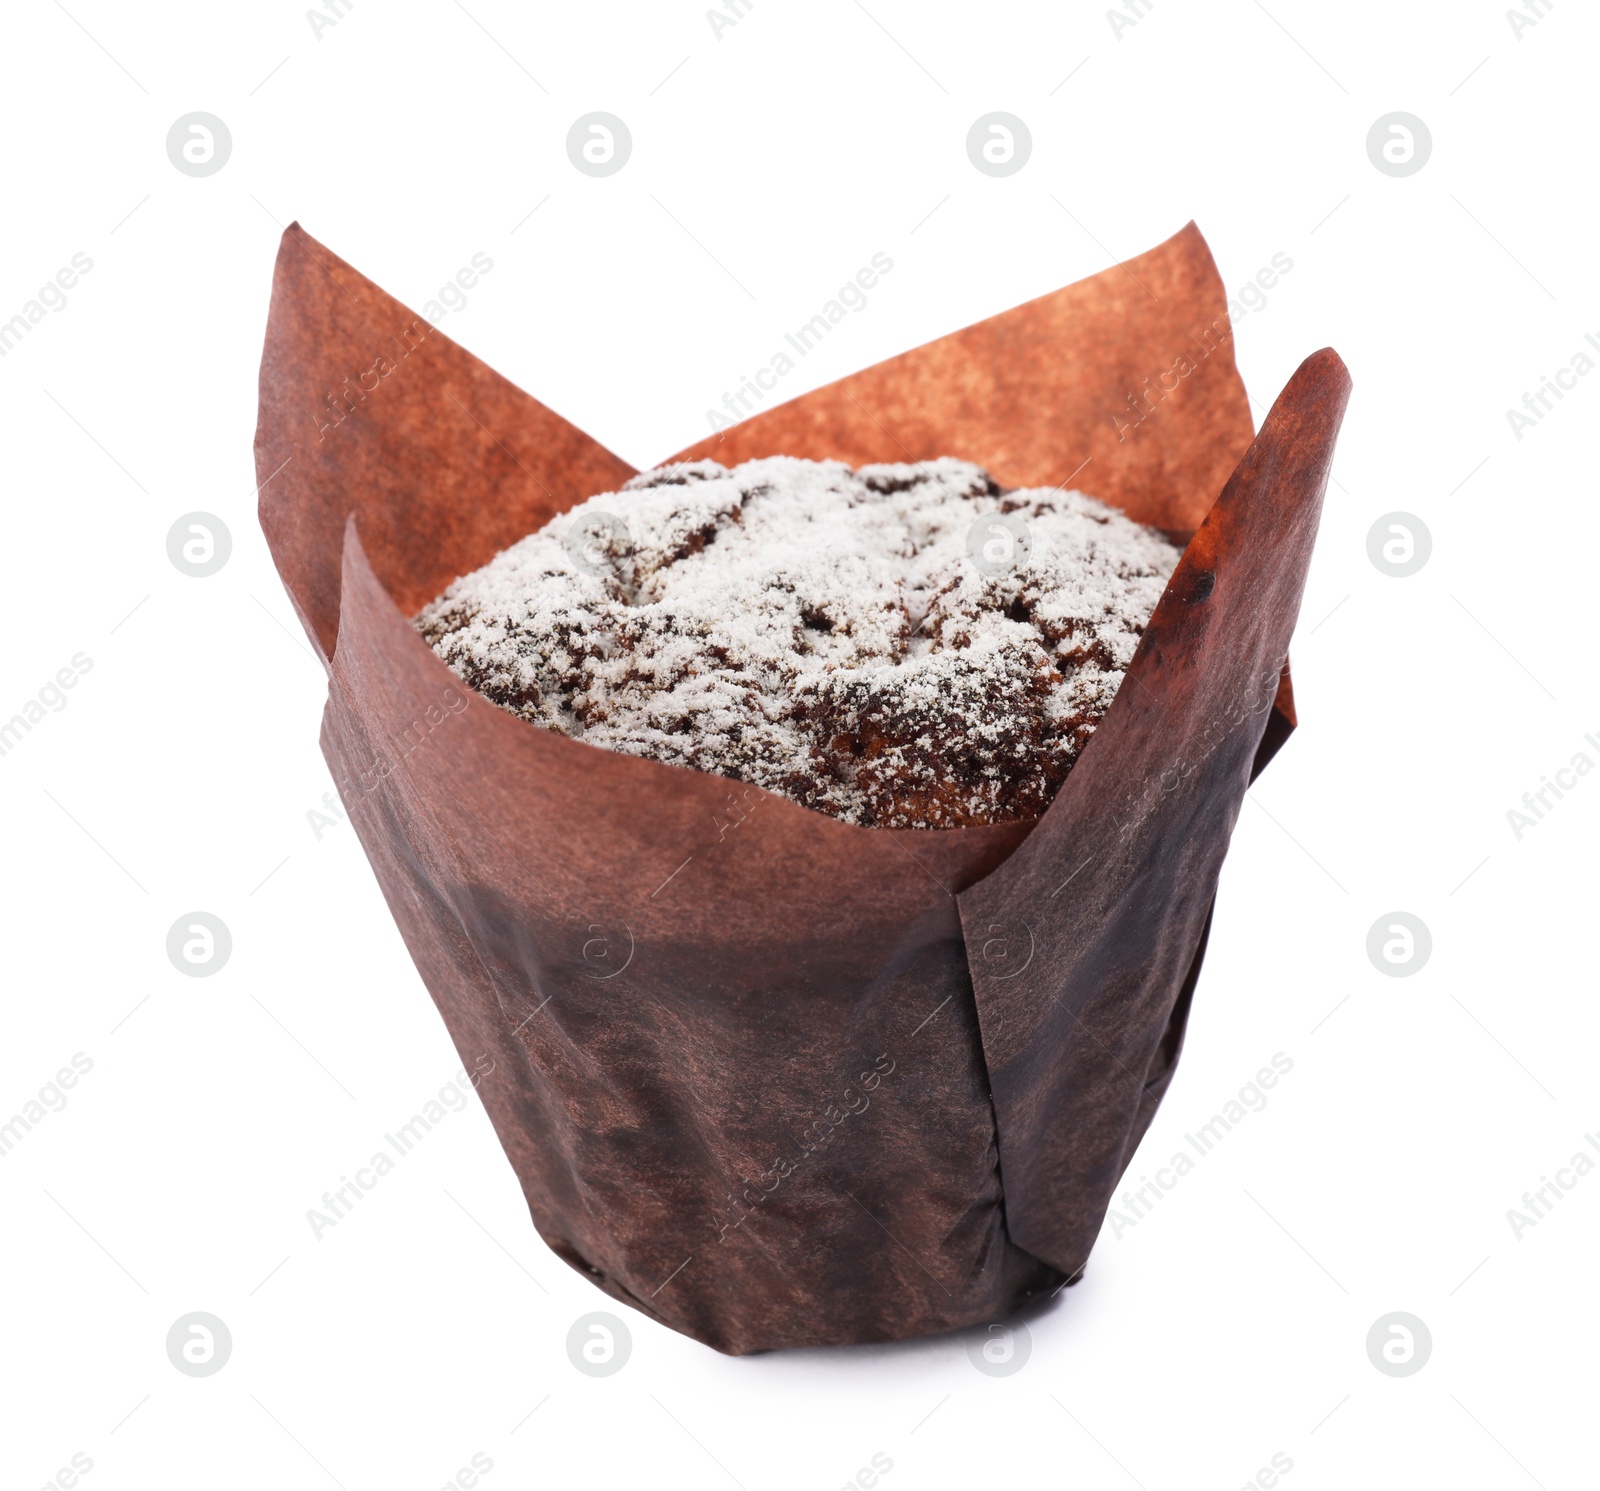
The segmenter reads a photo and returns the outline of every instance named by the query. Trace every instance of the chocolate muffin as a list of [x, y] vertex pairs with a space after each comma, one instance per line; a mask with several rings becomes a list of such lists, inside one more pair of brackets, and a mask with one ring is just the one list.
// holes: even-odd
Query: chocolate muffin
[[898, 828], [950, 828], [1038, 817], [1108, 708], [1180, 552], [1164, 537], [1076, 490], [1002, 490], [981, 467], [954, 459], [860, 467], [775, 456], [728, 469], [708, 460], [639, 474], [617, 492], [597, 495], [454, 583], [413, 621], [438, 656], [477, 692], [521, 718], [594, 745], [749, 782], [856, 825]]

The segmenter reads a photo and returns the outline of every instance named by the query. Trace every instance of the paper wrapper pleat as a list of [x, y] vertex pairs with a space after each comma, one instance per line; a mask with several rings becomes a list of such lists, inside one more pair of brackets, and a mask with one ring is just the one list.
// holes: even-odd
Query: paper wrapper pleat
[[257, 452], [263, 526], [288, 592], [331, 676], [321, 744], [397, 924], [478, 1089], [547, 1245], [609, 1294], [723, 1351], [909, 1338], [1000, 1319], [1081, 1270], [1117, 1182], [1172, 1076], [1204, 950], [1222, 857], [1247, 784], [1294, 726], [1285, 662], [1349, 378], [1333, 352], [1317, 353], [1297, 371], [1254, 443], [1217, 273], [1193, 224], [1152, 253], [773, 409], [687, 451], [729, 463], [775, 453], [862, 463], [953, 455], [983, 463], [1006, 485], [1074, 484], [1166, 530], [1194, 533], [1111, 709], [1042, 820], [946, 831], [862, 830], [730, 780], [596, 749], [520, 721], [472, 693], [427, 648], [406, 619], [454, 579], [584, 498], [626, 480], [631, 467], [487, 368], [294, 226], [280, 249], [263, 361]]

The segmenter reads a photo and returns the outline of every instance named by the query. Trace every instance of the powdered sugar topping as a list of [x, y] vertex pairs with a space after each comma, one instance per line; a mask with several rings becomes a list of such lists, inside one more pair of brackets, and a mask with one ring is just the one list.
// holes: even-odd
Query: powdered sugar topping
[[[1077, 491], [1001, 490], [980, 467], [954, 459], [859, 468], [776, 456], [727, 469], [710, 460], [643, 473], [618, 492], [595, 496], [454, 584], [415, 619], [429, 645], [466, 683], [518, 716], [591, 744], [751, 782], [853, 823], [885, 827], [948, 827], [1032, 817], [1042, 812], [1113, 697], [1179, 553], [1164, 537]], [[1021, 517], [1031, 544], [1008, 573], [984, 574], [967, 553], [974, 521], [998, 513]]]

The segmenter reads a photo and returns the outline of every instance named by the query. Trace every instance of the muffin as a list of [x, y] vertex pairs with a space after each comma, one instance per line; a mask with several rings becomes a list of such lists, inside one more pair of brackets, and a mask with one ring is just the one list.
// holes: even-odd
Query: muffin
[[855, 825], [895, 828], [953, 828], [1037, 818], [1043, 812], [1113, 699], [1180, 553], [1162, 534], [1075, 490], [1002, 490], [980, 466], [954, 459], [861, 466], [774, 456], [728, 469], [706, 460], [646, 472], [577, 506], [454, 583], [413, 620], [439, 658], [473, 689], [514, 715], [592, 745], [748, 782]]

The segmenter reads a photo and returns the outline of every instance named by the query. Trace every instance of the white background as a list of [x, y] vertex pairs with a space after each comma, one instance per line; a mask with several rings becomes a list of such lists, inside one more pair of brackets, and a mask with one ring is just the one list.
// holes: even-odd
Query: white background
[[[1281, 1453], [1289, 1488], [1592, 1486], [1597, 1174], [1518, 1238], [1506, 1214], [1600, 1130], [1593, 959], [1595, 776], [1516, 839], [1506, 812], [1600, 733], [1593, 667], [1594, 377], [1517, 440], [1505, 413], [1600, 332], [1594, 276], [1592, 11], [1563, 0], [1518, 35], [1501, 0], [1421, 4], [1158, 0], [1118, 34], [1101, 6], [759, 0], [718, 38], [701, 3], [522, 6], [490, 0], [360, 0], [318, 36], [298, 2], [197, 6], [17, 0], [5, 8], [3, 320], [80, 251], [95, 267], [0, 363], [6, 616], [0, 715], [7, 718], [80, 651], [94, 666], [0, 764], [6, 928], [0, 1119], [81, 1051], [94, 1069], [0, 1161], [0, 1472], [7, 1487], [41, 1488], [79, 1452], [91, 1487], [442, 1487], [479, 1451], [494, 1462], [484, 1485], [839, 1488], [881, 1452], [885, 1487], [1240, 1488]], [[974, 1371], [962, 1339], [726, 1359], [607, 1300], [543, 1249], [481, 1107], [454, 1114], [340, 1226], [315, 1241], [305, 1213], [450, 1077], [458, 1063], [348, 824], [315, 835], [306, 815], [332, 786], [316, 744], [323, 685], [254, 522], [256, 371], [279, 229], [293, 219], [416, 308], [480, 250], [495, 266], [441, 329], [638, 465], [701, 437], [707, 411], [878, 250], [895, 269], [776, 397], [790, 396], [1148, 249], [1195, 217], [1232, 288], [1284, 252], [1294, 266], [1236, 334], [1258, 419], [1303, 355], [1332, 343], [1356, 380], [1293, 656], [1303, 727], [1250, 796], [1233, 843], [1183, 1066], [1131, 1174], [1159, 1165], [1277, 1051], [1294, 1070], [1144, 1221], [1099, 1241], [1084, 1281], [1033, 1322], [1027, 1367], [999, 1380]], [[565, 157], [568, 125], [600, 108], [628, 122], [635, 151], [620, 174], [590, 180]], [[215, 978], [182, 978], [163, 950], [173, 920], [198, 908], [225, 920], [235, 948]], [[222, 516], [235, 547], [221, 574], [197, 581], [167, 561], [168, 526], [196, 508]], [[1024, 118], [1035, 142], [1025, 169], [997, 181], [968, 163], [965, 131], [991, 109]], [[1367, 928], [1397, 908], [1426, 921], [1434, 953], [1414, 977], [1384, 978], [1365, 955]], [[222, 1317], [235, 1344], [223, 1371], [195, 1380], [168, 1364], [167, 1327], [196, 1309]], [[167, 161], [168, 126], [195, 109], [226, 120], [234, 149], [223, 171], [193, 180]], [[571, 1368], [565, 1333], [594, 1308], [628, 1319], [632, 1359], [600, 1381]], [[1425, 119], [1434, 151], [1422, 172], [1396, 180], [1368, 161], [1367, 129], [1392, 109]], [[1435, 547], [1420, 574], [1394, 580], [1367, 559], [1368, 528], [1395, 509], [1422, 517]], [[1397, 1309], [1422, 1317], [1434, 1341], [1423, 1371], [1394, 1379], [1367, 1360], [1368, 1327]]]

